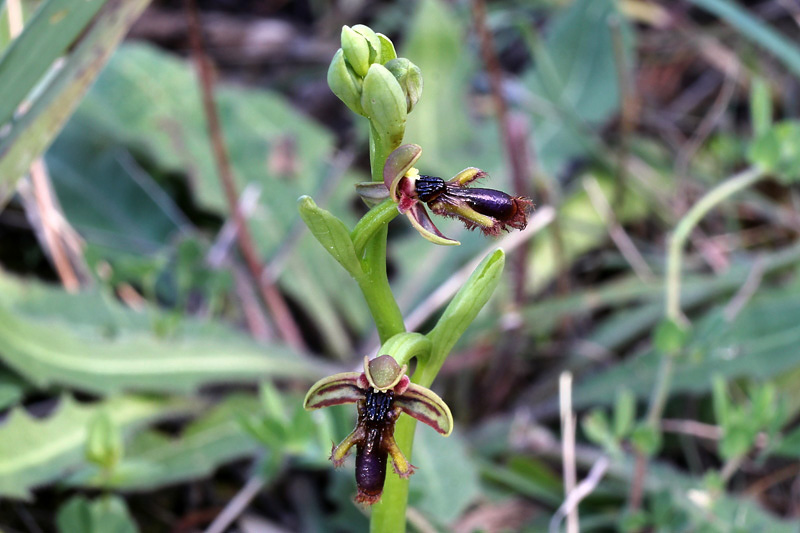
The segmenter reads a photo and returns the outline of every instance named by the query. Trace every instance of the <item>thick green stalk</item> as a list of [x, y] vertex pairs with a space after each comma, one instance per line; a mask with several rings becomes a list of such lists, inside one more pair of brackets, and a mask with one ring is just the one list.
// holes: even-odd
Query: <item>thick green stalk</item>
[[367, 243], [364, 250], [365, 254], [361, 264], [365, 275], [358, 280], [359, 285], [373, 317], [381, 342], [385, 342], [396, 334], [404, 332], [405, 327], [401, 311], [391, 291], [386, 270], [386, 244], [388, 225], [385, 224], [383, 228], [379, 229]]

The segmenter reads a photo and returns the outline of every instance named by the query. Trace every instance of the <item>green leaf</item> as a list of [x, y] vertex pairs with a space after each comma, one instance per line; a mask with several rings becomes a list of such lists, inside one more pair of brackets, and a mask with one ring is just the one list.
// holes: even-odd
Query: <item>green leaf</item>
[[632, 445], [641, 453], [648, 457], [652, 457], [657, 454], [661, 447], [662, 441], [662, 436], [660, 431], [652, 425], [643, 421], [635, 427], [630, 438]]
[[[593, 145], [596, 141], [587, 135], [587, 128], [598, 128], [618, 111], [620, 99], [619, 76], [611, 25], [608, 20], [617, 13], [616, 3], [609, 0], [576, 0], [552, 19], [543, 43], [537, 36], [531, 39], [536, 68], [524, 79], [529, 88], [543, 104], [535, 113], [534, 140], [541, 165], [549, 175], [558, 175], [568, 163], [578, 157], [585, 156], [597, 149]], [[617, 16], [624, 60], [628, 69], [633, 65], [633, 34], [623, 16]]]
[[729, 427], [731, 417], [730, 415], [732, 407], [727, 392], [727, 385], [723, 377], [719, 375], [714, 375], [712, 379], [712, 400], [715, 422], [724, 430]]
[[663, 319], [655, 329], [653, 341], [654, 347], [662, 353], [672, 356], [678, 355], [683, 349], [688, 338], [688, 328], [679, 324], [675, 321], [670, 319]]
[[[92, 83], [130, 26], [150, 0], [133, 0], [128, 2], [107, 2], [101, 9], [88, 27], [80, 30], [83, 34], [61, 69], [33, 103], [25, 115], [13, 125], [10, 132], [0, 145], [0, 178], [4, 185], [12, 185], [27, 172], [33, 160], [43, 152], [57, 134]], [[41, 27], [41, 31], [53, 32], [52, 28]], [[24, 54], [23, 61], [31, 60], [30, 55]], [[4, 187], [5, 195], [14, 187]]]
[[26, 391], [29, 387], [26, 383], [14, 374], [4, 368], [0, 368], [0, 411], [18, 403], [22, 400]]
[[137, 397], [116, 397], [100, 403], [84, 405], [78, 403], [69, 397], [64, 397], [56, 411], [44, 419], [33, 418], [22, 408], [14, 408], [0, 429], [0, 495], [12, 498], [28, 498], [30, 489], [60, 479], [68, 469], [82, 464], [88, 433], [89, 421], [99, 412], [106, 411], [112, 423], [125, 432], [151, 421], [167, 417], [186, 410], [187, 405]]
[[748, 151], [748, 160], [765, 171], [774, 174], [777, 179], [787, 185], [800, 180], [800, 147], [796, 141], [800, 136], [800, 121], [785, 121], [775, 125], [753, 142]]
[[301, 217], [317, 240], [330, 255], [352, 276], [357, 279], [364, 275], [350, 236], [350, 232], [343, 222], [328, 211], [318, 207], [310, 196], [301, 196], [298, 202]]
[[86, 458], [90, 461], [109, 471], [118, 463], [123, 454], [123, 445], [121, 433], [119, 429], [114, 423], [108, 413], [101, 411], [93, 416], [89, 423], [86, 450]]
[[611, 429], [606, 412], [601, 409], [594, 409], [589, 413], [583, 417], [581, 426], [586, 435], [589, 440], [601, 446], [610, 453], [616, 453], [620, 449], [618, 441]]
[[48, 0], [42, 4], [32, 19], [27, 22], [22, 33], [13, 41], [0, 60], [0, 93], [3, 97], [0, 101], [0, 125], [9, 121], [25, 97], [53, 64], [81, 34], [100, 8], [105, 4], [107, 0], [91, 0], [76, 2], [69, 0]]
[[459, 433], [455, 432], [446, 439], [425, 427], [417, 432], [414, 449], [414, 465], [418, 467], [411, 479], [409, 500], [412, 505], [418, 508], [432, 520], [443, 526], [449, 524], [461, 515], [464, 510], [480, 496], [480, 490], [478, 482], [478, 473], [467, 451], [465, 444]]
[[419, 383], [429, 385], [452, 348], [490, 298], [500, 279], [504, 267], [505, 257], [503, 250], [499, 249], [486, 256], [478, 266], [447, 307], [434, 328], [427, 335], [431, 342], [431, 355], [429, 363], [424, 366], [425, 376], [421, 377]]
[[31, 283], [23, 284], [0, 274], [0, 286], [3, 296], [0, 300], [0, 359], [37, 386], [60, 384], [98, 393], [111, 393], [124, 390], [161, 391], [188, 391], [208, 383], [241, 382], [257, 382], [269, 376], [292, 376], [309, 380], [327, 373], [326, 368], [281, 345], [264, 346], [219, 325], [187, 319], [172, 338], [160, 337], [153, 332], [151, 322], [157, 322], [162, 313], [153, 309], [147, 314], [138, 314], [89, 291], [72, 295]]
[[614, 436], [618, 439], [622, 439], [626, 437], [633, 427], [636, 414], [636, 399], [632, 392], [628, 389], [624, 388], [617, 393], [616, 398], [616, 402], [614, 412]]
[[106, 130], [79, 111], [67, 124], [47, 152], [45, 158], [53, 186], [65, 216], [86, 241], [115, 251], [134, 252], [140, 259], [142, 254], [152, 254], [175, 242], [176, 234], [189, 231], [188, 221], [164, 190], [138, 165], [127, 150], [109, 138]]
[[83, 496], [74, 496], [59, 508], [56, 520], [60, 533], [138, 533], [138, 528], [130, 513], [124, 500], [116, 496], [103, 496], [92, 501]]
[[259, 447], [257, 443], [240, 424], [240, 419], [258, 410], [258, 402], [254, 397], [245, 395], [232, 395], [184, 428], [180, 436], [175, 439], [157, 431], [138, 432], [128, 445], [126, 456], [106, 480], [100, 470], [88, 464], [70, 476], [67, 482], [70, 486], [105, 487], [123, 491], [143, 491], [204, 478], [212, 474], [220, 465], [254, 455]]
[[796, 76], [800, 76], [800, 48], [797, 44], [786, 37], [732, 0], [689, 0], [694, 4], [713, 13], [726, 21], [737, 29], [746, 37], [773, 54], [785, 64]]
[[763, 77], [755, 76], [752, 81], [751, 85], [750, 102], [750, 110], [753, 133], [755, 137], [759, 137], [767, 132], [771, 127], [773, 118], [772, 97], [769, 83]]
[[[671, 393], [701, 393], [711, 390], [711, 381], [708, 377], [716, 373], [728, 380], [740, 377], [763, 380], [783, 374], [800, 366], [800, 352], [796, 349], [800, 342], [800, 327], [796, 319], [800, 314], [800, 300], [797, 289], [788, 288], [779, 291], [763, 290], [753, 298], [732, 322], [726, 321], [722, 307], [714, 308], [696, 321], [685, 351], [689, 356], [675, 361]], [[652, 391], [660, 362], [659, 351], [649, 349], [607, 370], [587, 376], [576, 384], [573, 401], [577, 407], [609, 404], [620, 384], [625, 383], [638, 398], [646, 399]]]

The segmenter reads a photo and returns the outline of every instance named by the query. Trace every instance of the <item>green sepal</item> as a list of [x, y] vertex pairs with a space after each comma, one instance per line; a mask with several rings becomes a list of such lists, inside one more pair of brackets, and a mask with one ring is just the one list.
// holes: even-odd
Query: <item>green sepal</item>
[[416, 384], [411, 383], [404, 393], [395, 397], [394, 404], [410, 416], [428, 425], [444, 436], [449, 436], [453, 428], [453, 419], [450, 409], [442, 399], [431, 390]]
[[327, 82], [332, 92], [354, 112], [360, 115], [365, 115], [361, 105], [362, 81], [351, 67], [347, 63], [344, 56], [343, 50], [340, 48], [334, 56], [329, 67], [327, 75]]
[[379, 63], [384, 64], [398, 57], [397, 56], [395, 48], [392, 42], [388, 37], [381, 33], [376, 33], [379, 39], [381, 44], [381, 50], [380, 59]]
[[342, 27], [341, 36], [341, 44], [345, 60], [352, 68], [357, 75], [363, 78], [366, 74], [370, 65], [370, 45], [364, 36], [345, 25]]
[[382, 43], [377, 33], [367, 26], [362, 24], [352, 26], [352, 30], [362, 36], [367, 41], [369, 48], [369, 65], [376, 63], [382, 64], [386, 60], [381, 60], [382, 48]]
[[364, 80], [361, 96], [361, 107], [363, 114], [369, 118], [375, 131], [379, 135], [384, 150], [392, 150], [401, 144], [404, 135], [407, 112], [406, 98], [399, 83], [387, 68], [379, 64], [372, 64]]
[[405, 58], [397, 58], [385, 63], [385, 67], [394, 75], [401, 87], [406, 97], [407, 111], [410, 113], [419, 100], [421, 96], [423, 88], [423, 81], [421, 71], [414, 63]]
[[472, 274], [447, 307], [434, 328], [427, 335], [432, 342], [430, 363], [424, 367], [426, 378], [422, 378], [420, 382], [426, 383], [434, 377], [452, 348], [489, 299], [500, 280], [505, 261], [505, 255], [503, 249], [498, 249], [487, 256], [477, 267]]
[[301, 196], [298, 201], [299, 210], [301, 217], [314, 236], [332, 257], [347, 270], [353, 278], [358, 279], [363, 276], [361, 265], [357, 257], [353, 243], [350, 237], [350, 232], [344, 223], [328, 211], [318, 207], [310, 196]]
[[318, 381], [309, 389], [304, 399], [303, 405], [305, 409], [310, 410], [336, 405], [355, 403], [364, 398], [364, 392], [358, 385], [360, 376], [363, 374], [359, 372], [347, 372], [329, 376]]

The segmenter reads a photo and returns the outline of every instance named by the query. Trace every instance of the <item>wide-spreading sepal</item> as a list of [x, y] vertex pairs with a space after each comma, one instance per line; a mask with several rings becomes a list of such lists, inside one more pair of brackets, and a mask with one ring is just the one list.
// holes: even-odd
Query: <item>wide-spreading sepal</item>
[[411, 383], [406, 391], [400, 396], [395, 398], [395, 405], [408, 415], [428, 425], [444, 436], [449, 436], [453, 428], [453, 419], [450, 409], [442, 399], [430, 389]]
[[364, 398], [363, 386], [362, 385], [365, 381], [362, 373], [354, 372], [347, 372], [333, 375], [322, 379], [316, 382], [309, 390], [304, 400], [304, 409], [311, 410], [336, 405], [355, 403]]

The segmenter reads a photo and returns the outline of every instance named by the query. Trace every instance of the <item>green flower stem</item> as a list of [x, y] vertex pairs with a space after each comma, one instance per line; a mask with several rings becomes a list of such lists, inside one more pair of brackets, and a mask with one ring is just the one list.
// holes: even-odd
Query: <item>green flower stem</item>
[[[711, 190], [694, 205], [678, 223], [670, 239], [667, 261], [666, 288], [666, 318], [677, 323], [685, 321], [680, 308], [680, 278], [684, 247], [692, 231], [709, 211], [733, 195], [751, 186], [765, 176], [762, 169], [751, 167], [727, 179]], [[646, 421], [654, 426], [658, 425], [669, 393], [674, 365], [674, 354], [664, 353], [651, 400]]]
[[366, 244], [364, 258], [361, 263], [364, 274], [357, 280], [372, 315], [381, 343], [385, 342], [398, 333], [406, 332], [402, 314], [390, 288], [386, 270], [386, 243], [388, 228], [385, 224]]
[[357, 256], [361, 257], [367, 243], [376, 232], [391, 221], [398, 215], [397, 204], [390, 199], [386, 199], [381, 203], [374, 207], [361, 218], [351, 233], [351, 239], [353, 242], [355, 250]]

